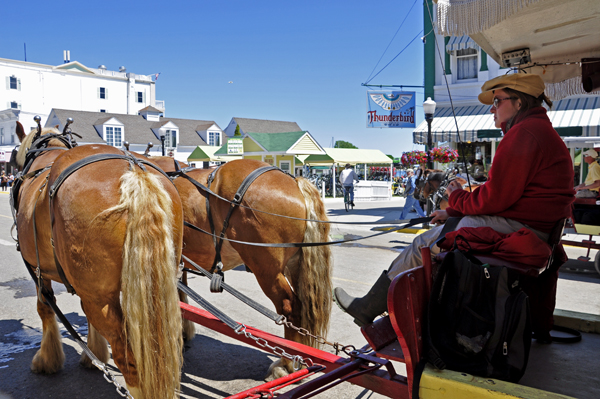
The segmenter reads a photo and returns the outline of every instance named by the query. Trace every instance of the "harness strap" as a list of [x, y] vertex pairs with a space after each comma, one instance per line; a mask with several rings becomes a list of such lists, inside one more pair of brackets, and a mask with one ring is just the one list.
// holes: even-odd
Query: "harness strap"
[[[168, 178], [164, 171], [148, 161], [136, 158], [128, 152], [124, 151], [125, 154], [95, 154], [82, 159], [70, 165], [64, 170], [60, 174], [49, 189], [49, 210], [51, 221], [51, 232], [53, 229], [55, 218], [53, 211], [53, 201], [57, 191], [67, 178], [75, 172], [83, 167], [91, 164], [97, 162], [114, 159], [122, 159], [129, 162], [132, 169], [136, 165], [146, 172], [145, 164], [152, 167], [163, 175]], [[59, 261], [54, 250], [54, 240], [52, 240], [52, 244], [56, 267], [59, 274], [63, 282], [67, 289], [71, 294], [75, 294], [75, 291], [69, 282]]]
[[[211, 211], [209, 198], [208, 194], [205, 194], [206, 202], [205, 200], [206, 209], [206, 213], [209, 221], [209, 225], [214, 236], [215, 230], [214, 221], [212, 217], [212, 213]], [[211, 185], [214, 180], [217, 170], [219, 170], [222, 164], [220, 164], [211, 172], [207, 178], [207, 185], [206, 189], [209, 190]], [[215, 235], [213, 238], [213, 245], [217, 248], [217, 238]], [[212, 268], [211, 271], [215, 271]], [[216, 254], [220, 257], [218, 253]]]
[[50, 188], [49, 195], [51, 200], [52, 200], [58, 189], [71, 174], [83, 167], [90, 164], [111, 159], [120, 159], [128, 161], [133, 169], [134, 164], [146, 172], [144, 165], [150, 166], [167, 178], [170, 178], [164, 171], [152, 163], [145, 160], [136, 158], [128, 152], [124, 151], [125, 154], [95, 154], [82, 159], [70, 165], [64, 170], [60, 174]]
[[[211, 270], [212, 274], [217, 269], [217, 265], [221, 263], [221, 257], [220, 252], [229, 223], [230, 218], [233, 212], [241, 202], [247, 190], [250, 186], [258, 177], [267, 172], [274, 170], [280, 170], [279, 168], [272, 166], [266, 166], [254, 170], [244, 179], [233, 198], [228, 212], [223, 222], [223, 227], [219, 237], [219, 240], [215, 248], [216, 250], [216, 255]], [[209, 202], [207, 198], [207, 203]]]

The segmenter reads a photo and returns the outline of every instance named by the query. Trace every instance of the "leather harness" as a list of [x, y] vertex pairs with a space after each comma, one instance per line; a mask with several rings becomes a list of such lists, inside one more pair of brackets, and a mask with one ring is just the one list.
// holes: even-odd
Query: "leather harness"
[[[254, 170], [243, 180], [230, 203], [228, 212], [223, 222], [223, 226], [221, 232], [217, 238], [216, 231], [210, 204], [210, 195], [212, 192], [209, 188], [215, 179], [220, 166], [209, 174], [206, 187], [185, 173], [194, 168], [186, 168], [168, 173], [174, 179], [180, 176], [184, 177], [193, 184], [200, 189], [201, 194], [205, 196], [206, 200], [206, 212], [212, 234], [216, 252], [214, 261], [210, 271], [212, 273], [211, 286], [211, 291], [216, 292], [222, 291], [221, 284], [223, 279], [221, 250], [229, 224], [229, 221], [235, 209], [239, 207], [247, 190], [256, 179], [263, 174], [272, 171], [279, 171], [288, 175], [292, 178], [295, 177], [275, 166], [265, 166]], [[196, 227], [186, 222], [183, 223], [188, 227]]]

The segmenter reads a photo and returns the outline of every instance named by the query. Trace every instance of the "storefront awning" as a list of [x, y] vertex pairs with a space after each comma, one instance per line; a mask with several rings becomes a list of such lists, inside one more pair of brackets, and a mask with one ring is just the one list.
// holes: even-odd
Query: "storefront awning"
[[479, 50], [479, 46], [467, 35], [461, 36], [452, 36], [446, 46], [446, 50], [448, 53], [452, 53], [458, 50], [469, 49]]
[[[491, 137], [486, 137], [478, 138], [477, 133], [480, 129], [488, 132], [492, 130], [497, 130], [494, 125], [492, 114], [490, 112], [491, 106], [487, 105], [472, 106], [455, 107], [456, 119], [460, 133], [460, 141], [490, 141], [496, 138]], [[431, 128], [433, 142], [459, 142], [456, 125], [451, 107], [441, 107], [436, 110]], [[428, 126], [425, 120], [413, 131], [413, 142], [417, 144], [427, 144]]]
[[304, 161], [304, 163], [312, 166], [320, 165], [318, 166], [333, 165], [334, 163], [338, 166], [343, 166], [347, 163], [354, 165], [359, 164], [372, 164], [379, 165], [390, 164], [394, 161], [379, 150], [365, 149], [332, 148], [324, 148], [326, 155], [319, 155], [317, 154], [308, 156]]
[[[500, 131], [495, 128], [489, 105], [455, 107], [457, 120], [455, 124], [451, 107], [442, 107], [436, 110], [432, 124], [432, 142], [458, 142], [457, 125], [460, 132], [461, 141], [498, 141], [501, 137]], [[548, 114], [553, 126], [569, 145], [568, 141], [585, 141], [585, 137], [600, 137], [600, 96], [590, 96], [586, 97], [567, 99], [554, 102], [553, 109]], [[423, 121], [413, 132], [413, 142], [417, 144], [427, 144], [427, 122]]]

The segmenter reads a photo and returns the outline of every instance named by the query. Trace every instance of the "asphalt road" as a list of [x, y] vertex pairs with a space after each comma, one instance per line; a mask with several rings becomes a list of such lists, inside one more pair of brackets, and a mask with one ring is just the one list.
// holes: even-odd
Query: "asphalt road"
[[[64, 369], [55, 375], [40, 375], [30, 372], [29, 365], [41, 341], [41, 323], [36, 311], [36, 298], [34, 286], [24, 266], [10, 233], [12, 219], [8, 203], [8, 194], [0, 193], [0, 398], [118, 398], [113, 386], [106, 382], [99, 371], [84, 369], [78, 363], [81, 350], [65, 330], [61, 328], [66, 358]], [[182, 380], [182, 398], [222, 398], [260, 384], [269, 365], [277, 357], [196, 325], [196, 336], [186, 347]], [[352, 294], [364, 294], [381, 273], [405, 246], [412, 242], [413, 234], [391, 233], [386, 235], [331, 247], [334, 257], [334, 285], [343, 287]], [[594, 272], [566, 273], [560, 280], [556, 307], [600, 315], [600, 277]], [[191, 286], [235, 320], [281, 336], [284, 330], [259, 314], [247, 308], [228, 294], [208, 294], [208, 280], [197, 277], [190, 279]], [[341, 199], [326, 200], [330, 218], [339, 221], [358, 221], [376, 223], [396, 219], [400, 213], [403, 200], [396, 198], [388, 202], [358, 203], [353, 212], [345, 213]], [[366, 342], [350, 317], [334, 306], [328, 340], [362, 347]], [[87, 332], [87, 325], [77, 297], [67, 293], [58, 283], [55, 287], [58, 304], [76, 329], [85, 336]], [[234, 270], [226, 273], [226, 282], [272, 309], [252, 275], [242, 270]], [[344, 383], [318, 396], [322, 398], [378, 398], [383, 397], [356, 385]], [[331, 235], [334, 240], [363, 237], [376, 233], [372, 229], [374, 225], [333, 225]], [[572, 249], [570, 255], [579, 256], [584, 250]], [[113, 372], [119, 382], [124, 383], [116, 367]], [[402, 364], [395, 364], [397, 371], [403, 373]], [[600, 375], [598, 366], [590, 372]]]

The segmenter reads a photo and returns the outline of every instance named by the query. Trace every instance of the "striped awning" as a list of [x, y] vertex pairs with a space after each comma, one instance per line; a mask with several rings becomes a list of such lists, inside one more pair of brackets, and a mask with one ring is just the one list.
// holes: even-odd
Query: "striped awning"
[[458, 50], [468, 49], [468, 48], [472, 49], [479, 50], [479, 45], [474, 41], [467, 35], [461, 36], [451, 36], [446, 46], [446, 50], [448, 53], [452, 53]]
[[[498, 141], [501, 137], [500, 130], [495, 128], [489, 105], [455, 107], [456, 117], [455, 123], [451, 107], [442, 107], [436, 110], [432, 124], [432, 142], [458, 142], [457, 125], [460, 132], [460, 140], [465, 141]], [[585, 142], [587, 137], [600, 137], [600, 96], [588, 96], [586, 97], [566, 99], [554, 102], [553, 109], [547, 113], [553, 126], [562, 137], [570, 148], [580, 141]], [[428, 122], [424, 121], [413, 131], [413, 142], [417, 144], [427, 144]], [[573, 142], [572, 146], [568, 142]]]
[[[488, 131], [493, 130], [500, 131], [494, 127], [493, 117], [490, 112], [491, 106], [487, 105], [480, 105], [476, 106], [471, 106], [455, 107], [456, 119], [456, 123], [453, 116], [452, 108], [448, 107], [441, 107], [436, 109], [432, 123], [432, 142], [485, 141], [490, 141], [494, 138], [488, 137], [479, 139], [476, 133], [480, 130]], [[427, 122], [423, 121], [413, 132], [413, 142], [417, 144], [427, 144], [428, 128]], [[460, 132], [460, 141], [458, 136], [456, 124], [457, 124]]]

